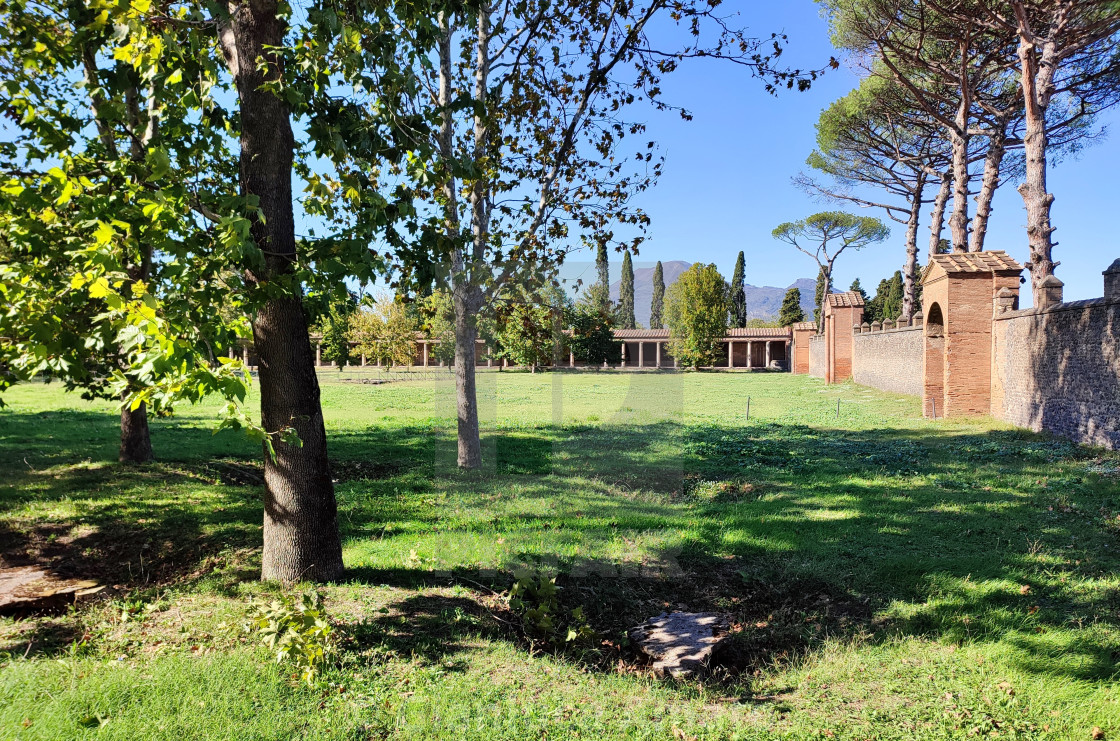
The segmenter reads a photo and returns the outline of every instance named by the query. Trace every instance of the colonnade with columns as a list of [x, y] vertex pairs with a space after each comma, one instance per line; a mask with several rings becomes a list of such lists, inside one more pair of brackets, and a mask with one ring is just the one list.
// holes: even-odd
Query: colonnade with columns
[[[790, 361], [791, 341], [789, 337], [755, 339], [733, 337], [722, 340], [726, 353], [726, 360], [718, 362], [714, 367], [741, 369], [765, 369], [770, 367], [772, 362], [777, 361], [788, 371]], [[621, 363], [616, 367], [634, 369], [670, 369], [679, 367], [678, 360], [668, 352], [668, 337], [631, 337], [618, 339], [621, 350]], [[433, 346], [438, 345], [440, 340], [417, 338], [413, 367], [439, 367], [445, 365], [434, 357]], [[479, 339], [476, 354], [478, 367], [495, 367], [495, 362], [486, 343]], [[249, 345], [229, 349], [229, 357], [235, 357], [239, 354], [246, 365], [251, 365], [251, 350]], [[335, 364], [323, 359], [321, 341], [314, 336], [316, 367], [327, 367]], [[560, 363], [572, 368], [586, 365], [569, 352], [566, 363]], [[362, 367], [372, 364], [363, 353], [354, 365]], [[507, 361], [501, 360], [501, 367], [508, 367]]]

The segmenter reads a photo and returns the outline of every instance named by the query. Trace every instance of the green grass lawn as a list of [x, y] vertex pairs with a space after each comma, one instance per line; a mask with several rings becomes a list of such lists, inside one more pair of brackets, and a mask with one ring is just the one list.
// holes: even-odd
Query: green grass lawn
[[[153, 423], [154, 466], [117, 466], [115, 409], [39, 385], [12, 389], [0, 416], [0, 552], [7, 563], [49, 563], [62, 574], [99, 579], [112, 587], [107, 597], [61, 614], [0, 621], [0, 738], [239, 739], [325, 738], [850, 739], [1026, 738], [1059, 739], [1120, 738], [1120, 457], [1008, 428], [991, 420], [925, 421], [916, 400], [784, 374], [483, 373], [479, 380], [487, 466], [480, 474], [456, 472], [451, 376], [381, 385], [338, 382], [327, 372], [323, 394], [349, 581], [321, 589], [342, 640], [337, 660], [314, 687], [301, 685], [242, 629], [250, 597], [277, 591], [257, 581], [261, 520], [259, 451], [235, 432], [211, 433], [216, 407], [201, 406]], [[713, 610], [729, 615], [734, 630], [713, 675], [701, 681], [657, 680], [642, 670], [624, 639], [626, 629], [666, 609]], [[565, 607], [581, 606], [601, 640], [591, 652], [544, 652], [527, 642], [500, 597], [520, 565], [557, 575]]]

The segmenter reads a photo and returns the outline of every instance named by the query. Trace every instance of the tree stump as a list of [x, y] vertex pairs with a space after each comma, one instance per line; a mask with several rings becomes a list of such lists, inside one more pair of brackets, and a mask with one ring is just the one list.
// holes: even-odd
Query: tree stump
[[63, 607], [80, 599], [97, 593], [104, 588], [92, 581], [64, 579], [54, 575], [42, 568], [33, 566], [0, 569], [0, 614], [8, 615], [33, 613]]

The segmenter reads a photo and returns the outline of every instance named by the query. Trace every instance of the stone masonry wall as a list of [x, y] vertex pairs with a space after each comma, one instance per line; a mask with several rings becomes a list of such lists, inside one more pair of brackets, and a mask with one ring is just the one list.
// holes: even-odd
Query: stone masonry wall
[[917, 326], [877, 332], [864, 332], [853, 335], [853, 379], [855, 383], [894, 393], [920, 396], [922, 392], [923, 343], [924, 339], [923, 327]]
[[992, 375], [992, 414], [1008, 422], [1037, 431], [1045, 430], [1088, 444], [1120, 449], [1120, 302], [1095, 299], [1054, 305], [1048, 308], [1006, 312], [996, 316], [994, 323]]
[[827, 358], [826, 335], [813, 335], [809, 341], [809, 374], [814, 377], [821, 378], [826, 378], [827, 372]]

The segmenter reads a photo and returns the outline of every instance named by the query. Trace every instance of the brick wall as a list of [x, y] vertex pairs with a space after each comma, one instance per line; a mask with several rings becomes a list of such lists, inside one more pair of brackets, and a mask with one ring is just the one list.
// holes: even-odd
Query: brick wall
[[918, 396], [922, 395], [923, 327], [922, 326], [875, 332], [864, 332], [853, 335], [853, 379], [856, 383], [891, 392]]
[[993, 281], [991, 275], [973, 274], [953, 275], [949, 279], [949, 300], [947, 308], [941, 307], [946, 314], [946, 337], [944, 359], [944, 405], [940, 413], [945, 416], [972, 416], [989, 414], [991, 407], [992, 319], [994, 307]]
[[791, 372], [798, 374], [808, 374], [810, 370], [810, 341], [817, 331], [810, 323], [800, 323], [792, 328]]
[[827, 355], [826, 336], [822, 334], [820, 335], [812, 335], [809, 340], [809, 374], [814, 377], [821, 378], [826, 378], [827, 370]]
[[997, 316], [993, 323], [992, 414], [1010, 423], [1037, 431], [1046, 430], [1085, 443], [1120, 449], [1120, 300], [1095, 299], [1055, 305], [1049, 308], [1006, 312]]

